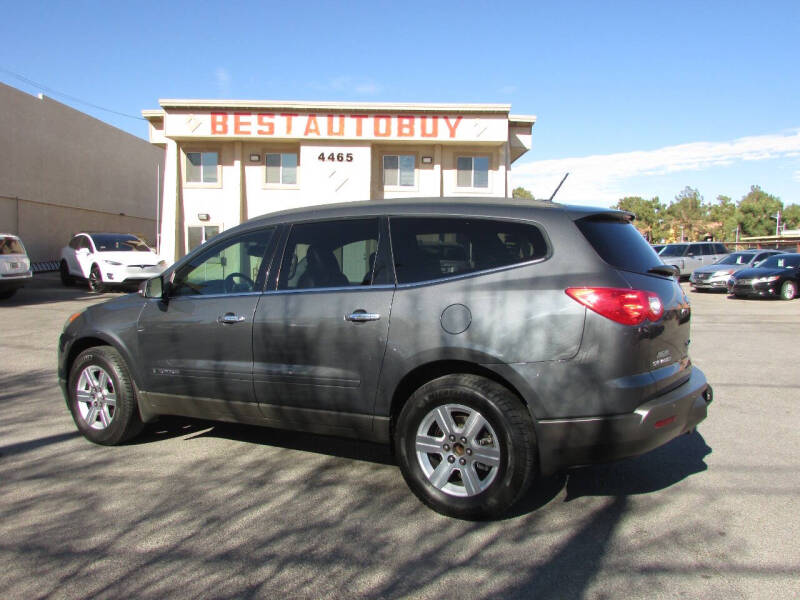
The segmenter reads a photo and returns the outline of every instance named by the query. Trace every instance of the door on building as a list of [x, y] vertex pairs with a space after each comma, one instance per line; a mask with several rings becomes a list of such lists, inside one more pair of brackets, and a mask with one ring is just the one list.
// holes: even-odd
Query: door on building
[[313, 430], [315, 423], [346, 429], [371, 427], [375, 395], [387, 341], [394, 284], [388, 253], [388, 236], [380, 233], [385, 224], [375, 217], [296, 224], [289, 231], [273, 290], [263, 295], [255, 312], [253, 333], [254, 383], [256, 398], [266, 419], [276, 418]]
[[273, 247], [276, 227], [270, 227], [248, 232], [214, 243], [176, 271], [167, 287], [167, 300], [153, 299], [147, 302], [138, 321], [140, 354], [144, 360], [144, 388], [152, 397], [158, 408], [168, 414], [183, 414], [182, 408], [212, 418], [241, 417], [251, 413], [258, 414], [252, 390], [252, 334], [253, 316], [264, 286]]

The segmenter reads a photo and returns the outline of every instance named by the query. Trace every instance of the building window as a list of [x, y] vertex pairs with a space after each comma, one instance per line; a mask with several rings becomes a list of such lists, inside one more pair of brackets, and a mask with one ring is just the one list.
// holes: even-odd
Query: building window
[[191, 251], [220, 233], [220, 227], [215, 225], [208, 225], [204, 226], [188, 226], [188, 251]]
[[289, 185], [297, 185], [297, 177], [298, 155], [295, 153], [266, 153], [266, 184]]
[[457, 158], [457, 187], [476, 188], [489, 188], [489, 159], [485, 156], [466, 157], [462, 156]]
[[383, 158], [383, 184], [387, 187], [413, 187], [415, 184], [415, 155], [385, 155]]
[[210, 152], [186, 152], [186, 183], [218, 183], [218, 152], [214, 151]]

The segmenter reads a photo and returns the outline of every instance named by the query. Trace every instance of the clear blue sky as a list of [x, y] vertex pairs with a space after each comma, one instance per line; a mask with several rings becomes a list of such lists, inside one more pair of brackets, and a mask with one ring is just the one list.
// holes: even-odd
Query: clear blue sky
[[60, 2], [2, 1], [0, 81], [27, 92], [42, 93], [141, 137], [146, 137], [146, 122], [91, 108], [61, 94], [135, 117], [144, 109], [158, 108], [158, 98], [213, 98], [401, 102], [510, 103], [514, 114], [537, 114], [532, 150], [513, 165], [514, 182], [532, 190], [537, 197], [547, 196], [566, 170], [571, 173], [557, 199], [608, 206], [623, 195], [659, 196], [668, 202], [687, 185], [698, 188], [707, 201], [722, 193], [738, 200], [754, 183], [788, 203], [800, 203], [800, 1], [692, 2], [378, 2], [329, 3], [303, 2]]

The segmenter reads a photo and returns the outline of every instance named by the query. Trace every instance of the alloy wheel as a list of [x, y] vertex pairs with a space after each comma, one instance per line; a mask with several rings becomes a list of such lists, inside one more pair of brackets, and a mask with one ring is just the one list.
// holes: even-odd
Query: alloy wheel
[[76, 387], [76, 394], [77, 406], [80, 416], [89, 427], [98, 430], [106, 429], [111, 423], [114, 417], [116, 409], [117, 396], [113, 381], [107, 372], [101, 367], [97, 365], [88, 365], [80, 374]]
[[481, 413], [469, 407], [458, 404], [448, 404], [436, 407], [423, 418], [417, 430], [415, 445], [417, 460], [425, 476], [434, 487], [449, 495], [463, 497], [475, 496], [488, 488], [496, 478], [501, 464], [501, 449], [499, 439], [491, 425]]

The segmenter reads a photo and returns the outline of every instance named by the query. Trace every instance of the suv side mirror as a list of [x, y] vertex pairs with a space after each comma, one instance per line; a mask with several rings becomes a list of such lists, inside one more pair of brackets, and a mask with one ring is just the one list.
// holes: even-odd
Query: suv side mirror
[[165, 295], [165, 289], [164, 282], [161, 276], [158, 276], [145, 281], [140, 285], [139, 294], [146, 298], [155, 298], [162, 299]]

